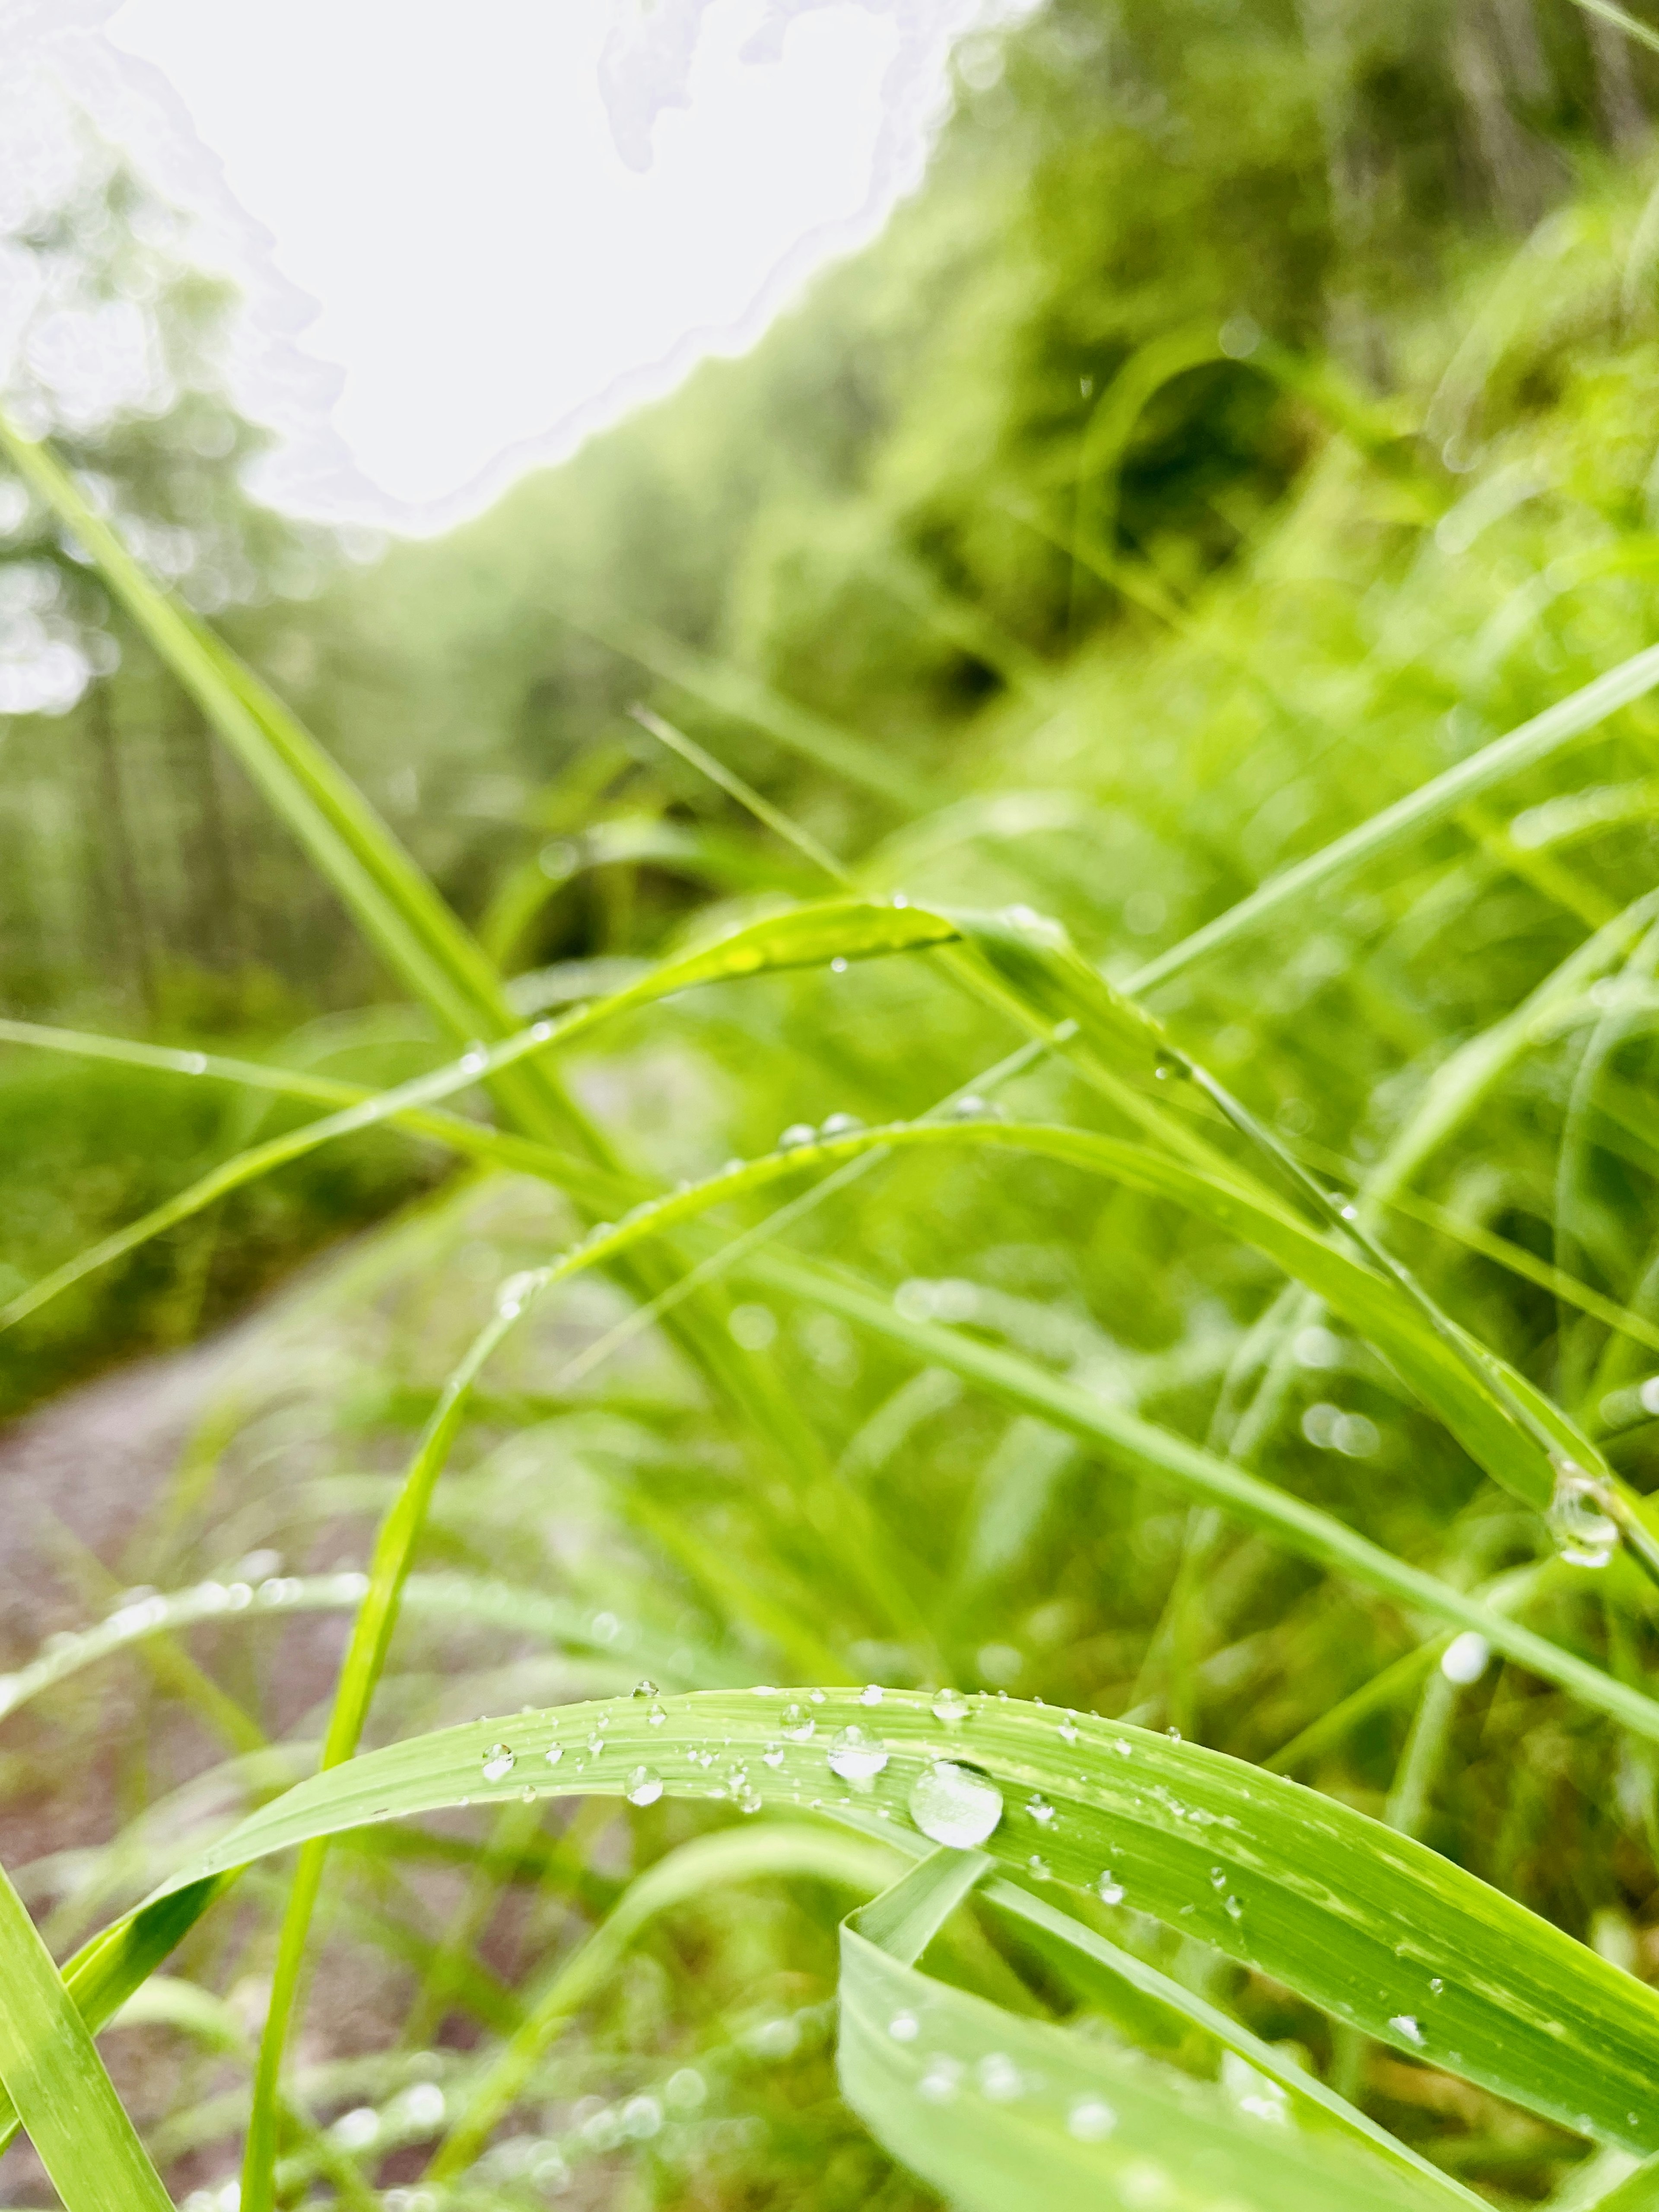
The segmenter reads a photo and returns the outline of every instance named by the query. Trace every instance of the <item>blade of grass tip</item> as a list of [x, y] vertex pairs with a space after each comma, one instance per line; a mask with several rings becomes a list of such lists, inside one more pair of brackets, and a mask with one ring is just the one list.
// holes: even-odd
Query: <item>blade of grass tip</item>
[[1646, 648], [1427, 782], [1267, 882], [1139, 969], [1122, 988], [1136, 995], [1178, 974], [1244, 933], [1281, 906], [1388, 852], [1413, 836], [1456, 814], [1474, 795], [1541, 761], [1659, 685], [1659, 646]]
[[643, 704], [636, 702], [629, 710], [630, 717], [659, 741], [697, 769], [840, 886], [855, 893], [858, 888], [853, 877], [821, 842], [691, 738]]
[[171, 2203], [96, 2051], [91, 2033], [9, 1877], [0, 1869], [0, 2077], [67, 2212], [171, 2212]]

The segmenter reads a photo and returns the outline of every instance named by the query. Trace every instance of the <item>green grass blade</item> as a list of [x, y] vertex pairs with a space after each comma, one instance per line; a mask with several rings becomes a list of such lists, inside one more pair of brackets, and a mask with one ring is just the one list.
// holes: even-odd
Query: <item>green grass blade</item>
[[[968, 1759], [998, 1782], [1005, 1811], [981, 1849], [1029, 1880], [1034, 1856], [1056, 1881], [1093, 1891], [1106, 1878], [1130, 1903], [1286, 1984], [1353, 2027], [1603, 2142], [1646, 2154], [1659, 2148], [1659, 2108], [1650, 2091], [1659, 2057], [1659, 1995], [1426, 1848], [1334, 1802], [1214, 1752], [1087, 1716], [981, 1696], [959, 1723], [938, 1720], [926, 1695], [889, 1691], [873, 1710], [856, 1692], [699, 1693], [663, 1701], [665, 1717], [653, 1723], [644, 1698], [567, 1708], [450, 1729], [369, 1753], [296, 1786], [178, 1872], [179, 1887], [343, 1828], [459, 1803], [510, 1802], [527, 1786], [542, 1794], [622, 1794], [660, 1784], [664, 1794], [727, 1802], [733, 1789], [769, 1808], [820, 1810], [877, 1834], [887, 1821], [908, 1830], [910, 1791], [934, 1759]], [[884, 1758], [864, 1786], [842, 1781], [826, 1757], [848, 1724], [877, 1739]], [[721, 1762], [714, 1773], [696, 1763], [706, 1747]], [[1027, 1808], [1039, 1796], [1051, 1809], [1040, 1818]]]
[[96, 2051], [89, 2030], [9, 1878], [0, 1870], [0, 2079], [68, 2212], [170, 2212], [170, 2201]]
[[963, 2212], [1022, 2212], [1036, 2203], [1059, 2212], [1097, 2212], [1097, 2208], [1224, 2203], [1255, 2212], [1410, 2212], [1474, 2202], [1455, 2185], [1403, 2171], [1333, 2137], [1311, 2140], [1288, 2124], [1280, 2100], [1257, 2093], [1255, 2118], [1218, 2088], [1155, 2061], [1009, 2012], [921, 1973], [864, 1935], [869, 1909], [842, 1923], [837, 2059], [842, 2095], [884, 2147]]

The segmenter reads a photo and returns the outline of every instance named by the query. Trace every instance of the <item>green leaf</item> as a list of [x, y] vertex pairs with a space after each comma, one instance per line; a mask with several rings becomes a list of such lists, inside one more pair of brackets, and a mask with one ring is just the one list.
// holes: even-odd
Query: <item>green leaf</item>
[[[938, 1719], [927, 1696], [889, 1691], [873, 1709], [857, 1692], [700, 1692], [662, 1701], [665, 1718], [654, 1723], [643, 1698], [566, 1708], [450, 1729], [371, 1753], [297, 1785], [179, 1870], [156, 1900], [277, 1850], [362, 1824], [458, 1804], [506, 1802], [521, 1794], [625, 1794], [660, 1785], [664, 1795], [822, 1812], [879, 1836], [887, 1823], [908, 1831], [910, 1790], [936, 1759], [969, 1760], [998, 1783], [1006, 1809], [982, 1849], [1023, 1877], [1122, 1891], [1124, 1900], [1297, 1990], [1351, 2026], [1604, 2142], [1645, 2154], [1659, 2148], [1659, 2113], [1650, 2088], [1659, 2063], [1659, 1996], [1425, 1846], [1326, 1798], [1217, 1753], [1110, 1722], [983, 1696], [963, 1723]], [[875, 1739], [885, 1759], [865, 1785], [842, 1779], [827, 1758], [848, 1725]]]
[[9, 1880], [0, 1871], [0, 2079], [68, 2212], [170, 2212], [170, 2201], [113, 2088], [83, 2019]]
[[1455, 2185], [1400, 2168], [1331, 2136], [1310, 2140], [1291, 2122], [1284, 2100], [1259, 2081], [1249, 2112], [1218, 2089], [1139, 2053], [1012, 2014], [917, 1971], [872, 1937], [885, 1899], [842, 1923], [838, 2068], [843, 2096], [884, 2147], [963, 2212], [1024, 2212], [1034, 2204], [1063, 2212], [1156, 2206], [1182, 2212], [1225, 2204], [1258, 2212], [1417, 2212], [1477, 2202]]

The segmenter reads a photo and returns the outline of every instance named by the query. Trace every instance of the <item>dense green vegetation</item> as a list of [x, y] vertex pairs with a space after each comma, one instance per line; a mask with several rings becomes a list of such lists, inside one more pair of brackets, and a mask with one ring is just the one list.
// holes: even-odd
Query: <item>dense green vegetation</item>
[[136, 1341], [183, 1341], [337, 1229], [403, 1206], [246, 1328], [121, 1557], [81, 1566], [83, 1627], [9, 1655], [4, 1832], [47, 1834], [66, 1765], [109, 1771], [95, 1841], [30, 1855], [0, 1896], [0, 2078], [27, 2134], [0, 2171], [11, 2202], [106, 2207], [240, 2204], [1121, 2207], [1134, 2211], [1659, 2203], [1659, 1742], [1655, 1030], [1659, 931], [1659, 245], [1643, 49], [1571, 9], [1397, 12], [1079, 5], [965, 55], [963, 97], [925, 192], [793, 319], [446, 542], [395, 550], [301, 599], [264, 586], [191, 611], [124, 550], [120, 525], [161, 489], [88, 501], [92, 453], [36, 416], [3, 434], [21, 519], [13, 569], [60, 568], [120, 663], [68, 714], [11, 725], [42, 786], [150, 719], [222, 744], [246, 959], [205, 963], [188, 901], [213, 901], [198, 850], [142, 974], [69, 955], [69, 848], [52, 908], [14, 899], [3, 1088], [13, 1261], [0, 1343], [15, 1398]]

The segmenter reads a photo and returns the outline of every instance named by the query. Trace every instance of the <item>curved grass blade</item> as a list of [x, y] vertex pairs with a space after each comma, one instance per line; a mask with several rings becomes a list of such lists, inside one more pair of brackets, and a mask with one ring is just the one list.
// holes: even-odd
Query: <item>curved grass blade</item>
[[[1217, 1753], [1090, 1717], [983, 1696], [941, 1722], [926, 1695], [888, 1691], [874, 1710], [855, 1692], [698, 1692], [665, 1701], [659, 1723], [635, 1698], [465, 1725], [370, 1753], [299, 1784], [179, 1870], [157, 1899], [273, 1852], [371, 1821], [521, 1794], [657, 1794], [823, 1812], [878, 1835], [884, 1825], [908, 1827], [911, 1791], [935, 1761], [969, 1759], [999, 1785], [1005, 1810], [981, 1848], [1007, 1868], [1097, 1891], [1103, 1880], [1129, 1903], [1288, 1985], [1351, 2026], [1601, 2141], [1645, 2154], [1659, 2148], [1659, 1995], [1424, 1846], [1343, 1806]], [[697, 1760], [706, 1748], [720, 1764], [711, 1772]]]

